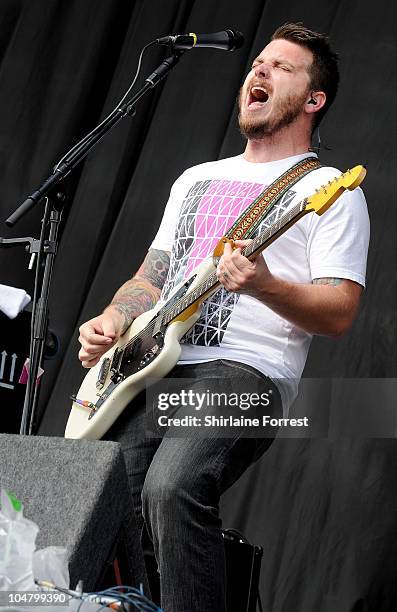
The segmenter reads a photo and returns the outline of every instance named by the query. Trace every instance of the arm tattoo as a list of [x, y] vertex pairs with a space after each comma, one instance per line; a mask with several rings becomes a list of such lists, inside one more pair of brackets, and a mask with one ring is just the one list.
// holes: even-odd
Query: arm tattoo
[[153, 286], [161, 290], [165, 282], [169, 270], [170, 260], [170, 254], [165, 251], [153, 249], [149, 251], [141, 267], [138, 271], [136, 276], [147, 280]]
[[344, 279], [339, 278], [335, 278], [329, 277], [330, 278], [324, 277], [326, 278], [318, 278], [313, 280], [312, 283], [315, 284], [332, 285], [336, 286], [343, 282]]
[[125, 331], [136, 317], [154, 307], [158, 300], [169, 270], [170, 256], [168, 252], [153, 249], [149, 251], [142, 265], [135, 276], [124, 284], [116, 293], [111, 303], [120, 312], [124, 315], [125, 323], [123, 331]]

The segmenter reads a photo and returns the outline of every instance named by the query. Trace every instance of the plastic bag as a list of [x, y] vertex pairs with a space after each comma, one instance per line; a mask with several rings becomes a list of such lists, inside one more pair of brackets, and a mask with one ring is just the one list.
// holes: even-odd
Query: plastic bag
[[[65, 548], [52, 546], [36, 551], [36, 539], [39, 529], [35, 523], [23, 516], [23, 505], [13, 494], [1, 489], [0, 502], [0, 591], [36, 592], [43, 592], [34, 581], [35, 579], [52, 583], [62, 588], [69, 588], [69, 576], [67, 552]], [[67, 607], [45, 605], [46, 612], [72, 612], [78, 609], [82, 601], [72, 600]], [[0, 610], [4, 612], [31, 612], [31, 607], [22, 607], [20, 602], [17, 607], [0, 605]], [[85, 601], [81, 607], [81, 612], [97, 611], [102, 607]], [[6, 600], [3, 595], [2, 604]]]
[[34, 552], [32, 561], [34, 578], [37, 580], [50, 582], [62, 588], [69, 588], [68, 558], [66, 549], [61, 547], [51, 546]]
[[23, 516], [23, 505], [12, 495], [2, 489], [0, 496], [1, 507], [0, 512], [0, 590], [4, 591], [17, 590], [28, 590], [34, 583], [32, 568], [32, 556], [35, 546], [36, 537], [39, 530], [36, 524]]

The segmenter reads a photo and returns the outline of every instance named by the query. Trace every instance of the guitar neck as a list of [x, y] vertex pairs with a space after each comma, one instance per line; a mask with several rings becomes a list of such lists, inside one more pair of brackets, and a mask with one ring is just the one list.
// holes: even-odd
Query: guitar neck
[[[271, 244], [290, 227], [309, 212], [306, 208], [307, 200], [305, 199], [285, 213], [274, 223], [262, 232], [248, 245], [242, 249], [242, 254], [250, 260], [256, 257], [257, 255]], [[158, 316], [161, 316], [163, 324], [168, 324], [185, 310], [197, 302], [201, 302], [207, 297], [220, 285], [215, 272], [207, 276], [207, 279], [177, 301], [170, 307], [166, 305], [159, 311]]]
[[281, 235], [301, 218], [311, 211], [306, 209], [307, 202], [306, 198], [281, 216], [279, 220], [266, 229], [261, 233], [248, 245], [242, 250], [242, 254], [246, 257], [251, 260], [259, 253], [269, 246]]

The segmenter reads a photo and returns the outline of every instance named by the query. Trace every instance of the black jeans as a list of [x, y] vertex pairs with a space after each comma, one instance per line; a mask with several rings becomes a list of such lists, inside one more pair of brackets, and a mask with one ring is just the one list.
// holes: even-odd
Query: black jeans
[[[241, 474], [269, 448], [277, 431], [276, 427], [265, 437], [246, 437], [247, 429], [239, 426], [229, 437], [224, 437], [224, 428], [214, 426], [205, 434], [174, 438], [169, 430], [162, 438], [147, 437], [146, 393], [141, 393], [125, 410], [108, 433], [107, 438], [120, 442], [124, 453], [134, 509], [140, 531], [145, 527], [152, 542], [160, 573], [161, 603], [164, 612], [225, 612], [225, 560], [219, 513], [219, 502], [221, 494], [236, 481]], [[270, 380], [251, 367], [232, 361], [218, 360], [201, 364], [176, 366], [164, 380], [187, 379], [189, 388], [200, 391], [228, 392], [255, 391], [271, 389], [272, 401], [268, 407], [255, 410], [279, 419], [282, 415], [281, 400], [276, 386]], [[173, 414], [179, 415], [177, 407]]]

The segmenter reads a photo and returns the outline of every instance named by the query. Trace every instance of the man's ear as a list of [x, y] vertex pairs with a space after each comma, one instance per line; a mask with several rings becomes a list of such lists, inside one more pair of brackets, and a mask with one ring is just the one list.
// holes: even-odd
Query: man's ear
[[324, 105], [326, 101], [326, 94], [322, 91], [312, 91], [309, 95], [305, 105], [305, 109], [307, 113], [311, 114], [319, 111]]

